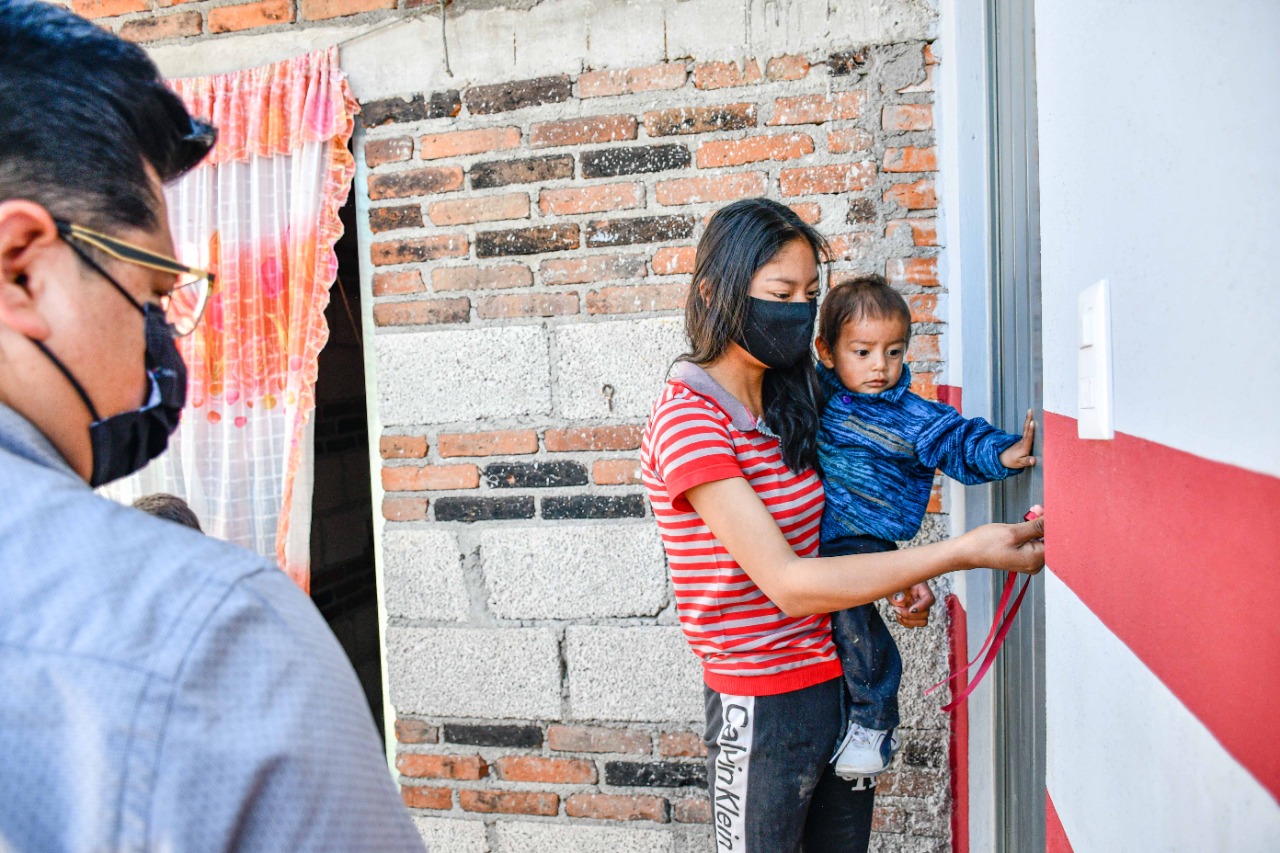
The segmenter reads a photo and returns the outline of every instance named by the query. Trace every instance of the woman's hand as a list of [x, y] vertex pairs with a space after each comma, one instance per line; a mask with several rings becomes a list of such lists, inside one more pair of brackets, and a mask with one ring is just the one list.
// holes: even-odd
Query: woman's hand
[[898, 622], [906, 628], [922, 628], [928, 625], [930, 609], [936, 600], [930, 586], [926, 583], [916, 583], [909, 590], [905, 590], [890, 597], [890, 603], [894, 609]]
[[1044, 567], [1044, 517], [1012, 525], [1002, 524], [987, 524], [965, 534], [957, 540], [964, 544], [966, 553], [971, 557], [974, 566], [1027, 574], [1036, 574]]

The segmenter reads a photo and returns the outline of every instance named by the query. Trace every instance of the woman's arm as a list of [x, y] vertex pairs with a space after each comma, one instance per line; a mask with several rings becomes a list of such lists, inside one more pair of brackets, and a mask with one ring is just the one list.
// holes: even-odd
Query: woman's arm
[[815, 559], [797, 557], [762, 501], [744, 478], [737, 477], [700, 484], [687, 490], [685, 498], [756, 585], [785, 613], [794, 617], [830, 612], [869, 603], [950, 571], [984, 567], [1035, 574], [1044, 565], [1043, 519], [1015, 525], [985, 525], [955, 539], [906, 550]]

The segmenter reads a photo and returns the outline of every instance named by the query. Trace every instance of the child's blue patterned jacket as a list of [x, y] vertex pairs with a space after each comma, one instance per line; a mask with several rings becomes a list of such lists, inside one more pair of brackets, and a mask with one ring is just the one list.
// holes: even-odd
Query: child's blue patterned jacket
[[981, 418], [965, 419], [950, 406], [926, 400], [910, 391], [911, 375], [905, 364], [898, 384], [878, 394], [859, 394], [846, 389], [832, 370], [819, 363], [817, 368], [826, 399], [819, 431], [819, 455], [827, 502], [820, 531], [824, 548], [846, 536], [872, 536], [892, 541], [910, 540], [918, 531], [928, 504], [935, 468], [966, 485], [1002, 479], [1018, 471], [1003, 467], [998, 455], [1021, 438], [997, 429]]

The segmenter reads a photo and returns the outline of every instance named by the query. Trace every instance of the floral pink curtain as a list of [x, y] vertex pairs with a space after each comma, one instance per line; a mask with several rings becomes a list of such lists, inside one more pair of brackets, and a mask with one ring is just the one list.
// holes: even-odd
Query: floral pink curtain
[[174, 80], [170, 84], [192, 113], [213, 123], [219, 130], [219, 143], [209, 159], [166, 191], [172, 229], [180, 257], [190, 264], [212, 268], [218, 277], [202, 325], [180, 344], [190, 370], [188, 407], [169, 451], [137, 476], [112, 489], [113, 497], [126, 500], [156, 490], [185, 496], [210, 534], [243, 544], [275, 560], [305, 591], [309, 586], [312, 430], [318, 355], [329, 337], [324, 313], [338, 268], [333, 248], [342, 231], [338, 215], [351, 185], [355, 165], [348, 148], [357, 106], [339, 66], [336, 47], [274, 64], [222, 75]]

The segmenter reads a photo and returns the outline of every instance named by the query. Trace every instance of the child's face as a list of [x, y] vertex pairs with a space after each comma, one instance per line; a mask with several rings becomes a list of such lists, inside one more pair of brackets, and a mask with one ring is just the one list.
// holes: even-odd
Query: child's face
[[901, 377], [907, 344], [908, 329], [900, 319], [859, 319], [848, 321], [843, 325], [834, 352], [821, 337], [815, 342], [819, 356], [824, 365], [835, 370], [843, 385], [856, 393], [877, 394], [895, 386]]

